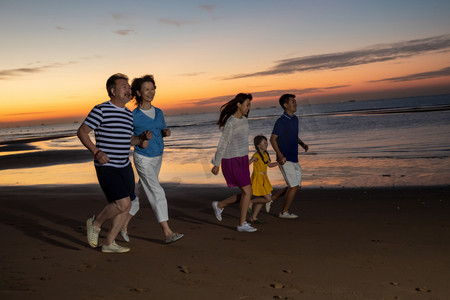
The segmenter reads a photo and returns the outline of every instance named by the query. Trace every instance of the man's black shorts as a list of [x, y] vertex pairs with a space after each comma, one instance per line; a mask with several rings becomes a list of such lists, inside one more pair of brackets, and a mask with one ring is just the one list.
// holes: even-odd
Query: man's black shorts
[[95, 166], [98, 180], [103, 191], [108, 201], [109, 202], [113, 202], [130, 196], [130, 200], [135, 200], [135, 179], [133, 171], [131, 164], [127, 166], [122, 168], [111, 167], [109, 166]]

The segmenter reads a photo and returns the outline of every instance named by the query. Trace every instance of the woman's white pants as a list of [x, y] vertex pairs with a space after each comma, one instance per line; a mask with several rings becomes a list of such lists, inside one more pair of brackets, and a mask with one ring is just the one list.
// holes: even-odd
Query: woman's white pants
[[133, 156], [135, 166], [139, 176], [139, 180], [136, 189], [136, 198], [133, 202], [129, 213], [134, 216], [139, 211], [139, 193], [140, 187], [142, 187], [146, 195], [158, 221], [160, 223], [168, 220], [168, 208], [165, 193], [159, 182], [159, 174], [162, 162], [162, 156], [152, 157], [146, 157], [135, 152]]

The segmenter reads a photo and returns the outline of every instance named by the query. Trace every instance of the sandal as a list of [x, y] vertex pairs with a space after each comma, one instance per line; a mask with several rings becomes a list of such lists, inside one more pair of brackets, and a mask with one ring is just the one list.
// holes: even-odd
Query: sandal
[[172, 243], [180, 239], [184, 236], [184, 234], [176, 233], [173, 234], [173, 235], [165, 239], [165, 243], [168, 244]]

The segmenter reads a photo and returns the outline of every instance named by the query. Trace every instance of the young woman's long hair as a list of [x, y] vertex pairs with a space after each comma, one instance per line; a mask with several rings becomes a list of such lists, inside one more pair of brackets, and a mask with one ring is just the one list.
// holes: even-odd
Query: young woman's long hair
[[[235, 98], [221, 106], [219, 119], [217, 125], [221, 128], [225, 125], [228, 118], [236, 112], [238, 107], [237, 105], [238, 103], [242, 104], [245, 100], [249, 99], [251, 101], [253, 96], [249, 93], [240, 93], [235, 96]], [[248, 116], [248, 112], [245, 116], [246, 117]]]
[[263, 153], [262, 154], [261, 150], [258, 145], [264, 140], [268, 141], [267, 140], [267, 138], [265, 136], [261, 135], [256, 135], [254, 139], [254, 144], [255, 148], [260, 156], [262, 160], [265, 164], [267, 164], [270, 158], [270, 156], [268, 152], [266, 151], [264, 151], [265, 154], [266, 152], [268, 156], [268, 160], [266, 162], [264, 159]]

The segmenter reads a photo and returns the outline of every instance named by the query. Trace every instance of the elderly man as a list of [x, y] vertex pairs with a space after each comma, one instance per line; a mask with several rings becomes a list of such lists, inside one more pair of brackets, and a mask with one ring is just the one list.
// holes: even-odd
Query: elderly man
[[[148, 145], [148, 138], [152, 137], [148, 134], [138, 137], [133, 135], [133, 119], [131, 111], [124, 106], [131, 98], [131, 89], [126, 75], [120, 74], [114, 74], [107, 80], [106, 87], [110, 100], [95, 106], [78, 129], [77, 136], [85, 147], [92, 152], [98, 180], [107, 199], [108, 203], [98, 215], [87, 220], [87, 238], [91, 247], [97, 247], [101, 225], [108, 220], [112, 220], [112, 226], [106, 237], [106, 241], [102, 246], [102, 252], [111, 253], [120, 253], [129, 252], [130, 248], [121, 246], [116, 243], [115, 239], [124, 223], [131, 205], [131, 200], [134, 200], [135, 180], [129, 156], [130, 145], [139, 145], [145, 149]], [[95, 145], [91, 139], [89, 134], [93, 129], [95, 133]]]

